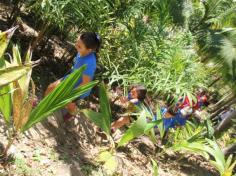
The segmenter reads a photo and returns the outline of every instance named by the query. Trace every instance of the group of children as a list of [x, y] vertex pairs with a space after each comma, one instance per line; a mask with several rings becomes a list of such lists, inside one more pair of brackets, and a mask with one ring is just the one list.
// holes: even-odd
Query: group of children
[[[193, 113], [197, 111], [201, 111], [203, 107], [208, 105], [207, 97], [206, 93], [203, 89], [199, 89], [196, 96], [196, 100], [192, 100], [187, 96], [179, 98], [179, 100], [175, 103], [170, 104], [172, 105], [168, 105], [164, 104], [160, 105], [161, 117], [155, 116], [154, 115], [152, 121], [162, 118], [163, 120], [163, 124], [166, 131], [167, 131], [171, 128], [176, 128], [176, 127], [185, 125], [185, 124], [187, 120]], [[147, 91], [145, 87], [142, 85], [136, 85], [131, 87], [128, 93], [128, 97], [121, 97], [121, 98], [116, 101], [118, 101], [120, 106], [124, 107], [125, 106], [127, 110], [127, 111], [132, 110], [132, 112], [136, 112], [142, 109], [141, 103], [144, 106], [148, 106], [147, 110], [152, 111], [150, 108], [149, 101], [147, 101], [146, 96]], [[112, 123], [112, 131], [114, 131], [119, 128], [130, 123], [135, 117], [131, 115], [127, 115], [129, 116], [122, 116], [116, 120]], [[132, 106], [137, 108], [130, 108], [128, 107], [133, 107]], [[128, 102], [129, 106], [126, 105]]]
[[[86, 84], [93, 80], [96, 68], [97, 57], [97, 53], [101, 45], [101, 38], [97, 33], [93, 32], [83, 32], [78, 38], [76, 42], [75, 47], [78, 52], [77, 56], [76, 54], [74, 65], [70, 72], [71, 73], [75, 70], [79, 68], [83, 65], [87, 66], [85, 70], [83, 71], [82, 76], [76, 83], [75, 88], [81, 85]], [[197, 101], [195, 102], [191, 100], [191, 103], [187, 96], [180, 99], [171, 109], [170, 106], [165, 106], [161, 107], [161, 111], [162, 117], [153, 117], [153, 121], [159, 118], [163, 118], [164, 124], [165, 129], [173, 128], [184, 125], [187, 119], [194, 111], [198, 110], [207, 103], [207, 97], [203, 91], [199, 91], [197, 95]], [[133, 112], [137, 111], [141, 108], [141, 104], [145, 103], [146, 93], [147, 95], [147, 89], [142, 85], [135, 85], [130, 88], [127, 96], [122, 96], [113, 101], [114, 105], [122, 107], [128, 111]], [[122, 116], [122, 115], [115, 119], [111, 125], [112, 127], [112, 132], [119, 128], [130, 123], [132, 120], [138, 118], [134, 116], [125, 114], [127, 115]], [[68, 120], [77, 114], [78, 109], [75, 102], [70, 102], [65, 108], [67, 109], [68, 113], [64, 115], [64, 120]], [[45, 96], [51, 92], [61, 82], [66, 79], [68, 75], [67, 75], [62, 78], [49, 85], [45, 92]], [[83, 99], [90, 95], [91, 90], [79, 97], [79, 99]]]

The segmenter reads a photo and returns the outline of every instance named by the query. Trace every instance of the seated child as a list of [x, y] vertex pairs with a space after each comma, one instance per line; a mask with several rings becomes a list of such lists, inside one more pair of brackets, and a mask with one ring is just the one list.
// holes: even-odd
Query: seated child
[[201, 88], [199, 88], [197, 92], [197, 104], [195, 108], [195, 110], [199, 110], [199, 111], [203, 109], [201, 108], [207, 107], [209, 105], [208, 98], [207, 94], [205, 90]]
[[[136, 111], [140, 108], [141, 104], [144, 100], [146, 96], [147, 91], [145, 87], [142, 85], [133, 85], [130, 90], [127, 97], [120, 97], [117, 101], [116, 99], [114, 103], [118, 104], [120, 106], [125, 108], [127, 113], [131, 113]], [[120, 117], [119, 119], [115, 121], [111, 124], [112, 130], [113, 131], [124, 126], [125, 125], [130, 124], [132, 116], [131, 115], [127, 115], [127, 116]]]
[[[171, 128], [175, 128], [176, 127], [185, 125], [186, 122], [188, 118], [193, 112], [193, 110], [191, 106], [187, 106], [181, 107], [181, 110], [178, 106], [178, 104], [177, 103], [177, 108], [175, 105], [172, 109], [170, 106], [165, 106], [161, 108], [161, 112], [163, 120], [163, 124], [165, 129], [165, 131], [167, 131]], [[153, 119], [155, 120], [159, 119], [157, 118]]]

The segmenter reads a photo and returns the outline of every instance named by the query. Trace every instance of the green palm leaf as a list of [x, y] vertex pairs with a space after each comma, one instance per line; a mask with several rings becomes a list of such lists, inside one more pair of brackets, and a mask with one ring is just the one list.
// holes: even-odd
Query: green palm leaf
[[126, 144], [133, 139], [143, 134], [144, 134], [145, 129], [147, 125], [146, 114], [147, 113], [143, 110], [138, 118], [129, 128], [125, 133], [120, 140], [118, 144], [118, 147], [122, 146]]
[[24, 131], [28, 129], [38, 122], [42, 121], [44, 119], [53, 112], [60, 108], [64, 106], [86, 92], [90, 89], [96, 84], [97, 84], [97, 81], [94, 81], [82, 86], [77, 87], [79, 88], [74, 89], [74, 86], [79, 78], [81, 77], [83, 71], [86, 67], [87, 66], [82, 66], [82, 67], [71, 74], [70, 74], [68, 78], [63, 81], [47, 96], [46, 96], [30, 114], [28, 122], [25, 125], [22, 129], [22, 131]]
[[100, 87], [99, 91], [100, 105], [101, 113], [107, 118], [104, 118], [104, 120], [106, 124], [107, 128], [106, 130], [108, 133], [108, 129], [110, 132], [111, 124], [111, 109], [110, 107], [108, 98], [106, 90], [104, 84], [101, 84]]
[[83, 110], [82, 111], [86, 117], [87, 117], [99, 127], [107, 134], [109, 135], [111, 131], [110, 132], [111, 126], [111, 111], [109, 102], [108, 98], [104, 84], [100, 84], [99, 87], [100, 111], [102, 112], [95, 112], [87, 109]]

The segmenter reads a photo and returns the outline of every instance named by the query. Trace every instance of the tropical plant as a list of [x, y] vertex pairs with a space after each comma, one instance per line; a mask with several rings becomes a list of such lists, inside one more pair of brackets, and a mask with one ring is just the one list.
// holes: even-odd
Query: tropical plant
[[[10, 63], [6, 61], [1, 56], [2, 63], [5, 63], [1, 70], [5, 73], [0, 75], [0, 82], [4, 82], [3, 87], [0, 87], [1, 96], [0, 97], [0, 109], [7, 124], [10, 130], [8, 143], [4, 151], [1, 155], [3, 158], [7, 157], [7, 152], [14, 140], [20, 132], [27, 130], [37, 123], [41, 121], [54, 111], [64, 106], [78, 97], [93, 87], [97, 82], [95, 81], [79, 87], [74, 90], [74, 86], [79, 78], [81, 77], [82, 73], [86, 66], [82, 66], [81, 68], [70, 74], [68, 78], [61, 83], [32, 110], [35, 88], [32, 80], [32, 96], [29, 95], [29, 84], [31, 77], [31, 67], [24, 72], [17, 75], [13, 68], [23, 67], [21, 56], [17, 46], [13, 46], [13, 58]], [[30, 64], [31, 60], [31, 55], [29, 51], [27, 55], [26, 54], [25, 64]], [[6, 83], [3, 81], [6, 80], [6, 74], [9, 81]], [[8, 42], [8, 40], [0, 40], [3, 42]], [[10, 122], [13, 121], [13, 124]]]
[[204, 61], [211, 59], [217, 63], [222, 65], [220, 70], [224, 73], [226, 80], [235, 80], [235, 74], [234, 76], [235, 70], [234, 66], [235, 58], [235, 30], [236, 6], [236, 2], [232, 0], [225, 0], [221, 1], [217, 0], [211, 0], [209, 1], [204, 1], [195, 3], [194, 6], [195, 7], [189, 21], [190, 30], [196, 38], [200, 53], [202, 56]]
[[[21, 57], [20, 56], [18, 47], [16, 46], [13, 47], [13, 60], [12, 58], [10, 63], [4, 59], [4, 54], [7, 47], [10, 39], [17, 27], [14, 27], [4, 32], [1, 32], [0, 35], [0, 70], [1, 74], [0, 79], [0, 111], [4, 116], [6, 122], [9, 123], [12, 109], [11, 111], [11, 97], [10, 93], [11, 93], [13, 88], [9, 85], [12, 82], [20, 78], [24, 79], [26, 78], [22, 78], [26, 74], [32, 72], [30, 71], [32, 67], [30, 62], [31, 58], [31, 53], [29, 49], [28, 51], [25, 60], [25, 64], [23, 65], [21, 61]], [[25, 92], [26, 87], [23, 82], [21, 85]]]
[[104, 85], [105, 84], [100, 84], [99, 89], [99, 96], [100, 102], [99, 100], [100, 106], [100, 112], [96, 112], [91, 110], [86, 109], [82, 110], [82, 111], [86, 117], [87, 117], [99, 127], [108, 135], [112, 134], [111, 133], [111, 116], [112, 118], [110, 106], [107, 94], [106, 89]]
[[151, 158], [152, 163], [153, 167], [153, 176], [158, 176], [158, 167], [156, 161]]
[[[90, 1], [83, 1], [85, 0], [79, 2], [75, 0], [66, 0], [68, 1], [60, 0], [37, 0], [39, 1], [31, 0], [27, 0], [25, 3], [28, 9], [32, 14], [36, 16], [37, 23], [40, 24], [39, 34], [32, 45], [33, 50], [38, 43], [42, 40], [45, 35], [49, 36], [55, 32], [63, 34], [66, 38], [72, 36], [76, 33], [81, 32], [83, 30], [98, 31], [99, 28], [104, 27], [113, 22], [111, 17], [109, 18], [112, 13], [112, 9], [107, 1], [98, 1], [100, 2], [94, 0]], [[97, 18], [98, 15], [101, 18]]]
[[[118, 147], [122, 146], [126, 144], [135, 138], [136, 138], [142, 135], [147, 135], [155, 144], [156, 140], [156, 138], [153, 127], [158, 126], [162, 136], [163, 134], [164, 136], [164, 128], [162, 128], [163, 124], [163, 120], [161, 119], [160, 119], [153, 121], [154, 115], [149, 108], [148, 110], [143, 104], [140, 111], [138, 114], [136, 114], [138, 117], [138, 119], [131, 124], [129, 128], [123, 135], [119, 141], [118, 143]], [[152, 122], [147, 122], [150, 121]]]
[[17, 27], [18, 26], [14, 27], [6, 31], [2, 32], [0, 30], [0, 47], [1, 45], [0, 50], [0, 57], [1, 59], [4, 54], [10, 40], [10, 39], [14, 33], [17, 28]]
[[227, 159], [224, 157], [224, 154], [216, 142], [208, 139], [204, 139], [206, 140], [201, 142], [195, 142], [191, 143], [184, 141], [183, 143], [182, 141], [180, 145], [174, 147], [174, 148], [176, 151], [181, 150], [186, 150], [194, 153], [198, 153], [202, 155], [208, 160], [209, 160], [209, 156], [213, 157], [214, 159], [215, 160], [210, 159], [210, 163], [218, 170], [221, 175], [222, 176], [232, 176], [233, 173], [232, 173], [235, 166], [236, 165], [236, 161], [232, 161], [232, 157], [234, 156], [230, 155]]

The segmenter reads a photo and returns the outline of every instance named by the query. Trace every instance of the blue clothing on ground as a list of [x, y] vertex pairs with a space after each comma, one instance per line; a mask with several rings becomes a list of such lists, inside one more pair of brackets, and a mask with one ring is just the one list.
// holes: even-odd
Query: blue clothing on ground
[[175, 128], [177, 126], [181, 126], [185, 125], [186, 121], [186, 117], [185, 119], [179, 111], [173, 118], [163, 118], [163, 119], [165, 130], [168, 130], [170, 128]]
[[[176, 115], [174, 117], [170, 118], [162, 118], [163, 120], [163, 124], [166, 131], [167, 131], [171, 128], [175, 128], [177, 126], [181, 126], [185, 125], [187, 118], [182, 116], [182, 115], [179, 110]], [[167, 112], [167, 108], [161, 108], [161, 114], [163, 115]], [[157, 120], [158, 118], [155, 116], [153, 120]]]
[[[77, 69], [78, 69], [82, 66], [85, 65], [87, 66], [85, 70], [83, 71], [82, 75], [85, 75], [90, 77], [91, 81], [93, 80], [96, 68], [96, 56], [94, 52], [91, 53], [85, 56], [82, 57], [81, 58], [79, 53], [76, 55], [75, 60], [73, 67], [71, 71], [71, 73]], [[79, 97], [79, 99], [82, 99], [90, 95], [91, 91], [91, 89]], [[75, 88], [79, 86], [82, 82], [82, 76], [77, 82], [75, 85]], [[69, 75], [65, 75], [62, 79], [63, 80]]]

